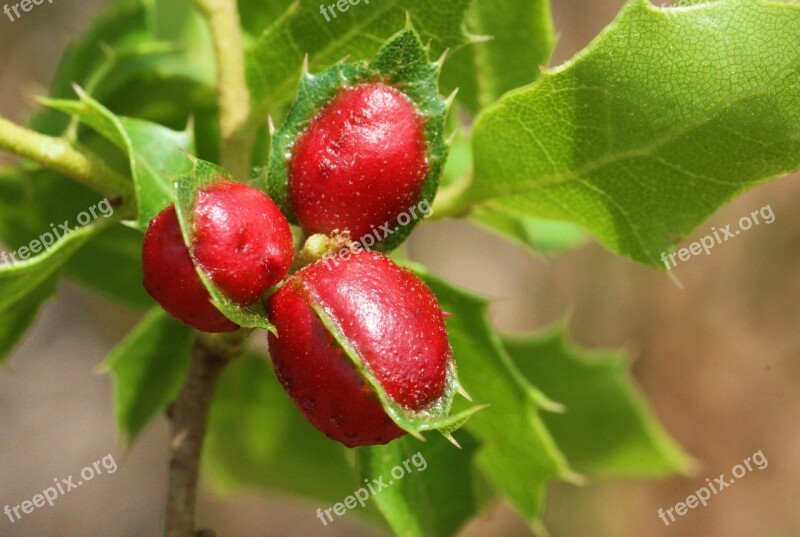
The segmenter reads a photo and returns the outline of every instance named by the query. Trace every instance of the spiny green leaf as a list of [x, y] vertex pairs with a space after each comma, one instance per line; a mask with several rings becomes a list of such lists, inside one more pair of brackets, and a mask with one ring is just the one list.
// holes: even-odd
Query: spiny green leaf
[[[469, 216], [473, 222], [509, 240], [525, 246], [534, 252], [549, 255], [555, 255], [582, 245], [586, 242], [586, 235], [580, 227], [572, 223], [552, 221], [505, 211], [497, 207], [488, 208], [480, 206], [471, 211]], [[472, 151], [471, 142], [465, 128], [459, 126], [456, 134], [450, 142], [449, 155], [442, 174], [442, 187], [434, 205], [434, 218], [441, 207], [441, 201], [447, 203], [446, 198], [456, 196], [469, 182], [472, 171]]]
[[545, 423], [570, 461], [578, 471], [600, 478], [655, 478], [688, 471], [692, 461], [669, 436], [653, 415], [631, 376], [625, 358], [617, 352], [589, 353], [578, 348], [568, 341], [564, 327], [555, 326], [543, 332], [527, 337], [504, 338], [505, 346], [517, 365], [529, 380], [550, 397], [564, 405], [564, 413], [544, 415]]
[[[305, 74], [298, 91], [298, 97], [291, 109], [285, 122], [272, 138], [272, 150], [268, 180], [268, 187], [271, 196], [292, 222], [297, 223], [288, 195], [289, 170], [288, 161], [297, 139], [307, 128], [321, 109], [327, 105], [345, 88], [369, 82], [382, 81], [396, 88], [411, 98], [424, 122], [428, 169], [419, 202], [433, 203], [442, 169], [447, 156], [447, 148], [444, 141], [444, 127], [447, 108], [438, 91], [439, 65], [430, 61], [417, 33], [412, 30], [404, 30], [393, 36], [384, 44], [370, 63], [337, 64], [317, 75]], [[399, 228], [376, 246], [377, 250], [389, 250], [402, 243], [419, 223], [419, 219], [414, 219], [408, 224]]]
[[[183, 125], [191, 115], [201, 108], [213, 107], [214, 68], [211, 41], [204, 23], [186, 0], [136, 0], [116, 2], [101, 10], [87, 32], [68, 48], [61, 59], [49, 93], [51, 98], [66, 99], [72, 96], [72, 85], [78, 83], [114, 113], [128, 115], [170, 125]], [[34, 129], [53, 135], [60, 135], [67, 127], [67, 119], [52, 110], [44, 110], [36, 115], [31, 123]], [[68, 136], [73, 136], [72, 130], [68, 130]]]
[[474, 0], [467, 14], [467, 27], [472, 35], [471, 43], [454, 52], [447, 60], [443, 73], [444, 86], [450, 89], [459, 88], [458, 101], [474, 114], [493, 103], [506, 92], [534, 81], [539, 75], [539, 64], [546, 64], [550, 57], [555, 41], [555, 36], [549, 0]]
[[145, 309], [153, 306], [153, 302], [142, 286], [143, 276], [141, 261], [143, 234], [125, 225], [117, 225], [104, 230], [87, 243], [81, 251], [80, 255], [72, 257], [65, 266], [66, 274], [93, 290], [100, 292], [104, 296], [118, 301], [123, 305], [138, 309]]
[[479, 444], [468, 434], [460, 434], [462, 450], [457, 449], [442, 437], [432, 437], [426, 444], [421, 444], [407, 437], [400, 438], [386, 445], [366, 447], [357, 449], [357, 465], [361, 478], [366, 482], [363, 486], [365, 493], [374, 482], [384, 483], [388, 487], [379, 490], [366, 501], [375, 502], [394, 531], [395, 535], [407, 537], [453, 537], [463, 525], [478, 513], [480, 503], [476, 490], [477, 474], [472, 462]]
[[476, 403], [491, 405], [472, 417], [464, 428], [482, 443], [476, 458], [478, 465], [496, 489], [512, 503], [535, 527], [541, 519], [546, 487], [551, 479], [572, 477], [567, 462], [557, 447], [540, 416], [540, 412], [551, 405], [547, 398], [526, 381], [504, 349], [487, 316], [485, 301], [452, 286], [435, 277], [423, 273], [423, 278], [436, 294], [442, 308], [453, 315], [447, 321], [450, 339], [463, 386]]
[[[131, 43], [141, 42], [147, 35], [147, 18], [144, 3], [139, 0], [116, 2], [110, 8], [103, 10], [83, 36], [68, 47], [63, 54], [50, 85], [49, 95], [53, 98], [64, 99], [72, 97], [72, 84], [86, 85], [109, 61], [103, 50], [113, 50]], [[53, 110], [45, 109], [35, 115], [31, 122], [31, 127], [40, 132], [51, 135], [60, 135], [68, 125], [68, 120]]]
[[579, 247], [586, 242], [587, 236], [578, 225], [567, 222], [560, 222], [542, 219], [522, 214], [508, 213], [496, 208], [478, 207], [471, 215], [472, 220], [484, 227], [512, 241], [523, 245], [535, 252], [550, 255], [558, 254]]
[[204, 456], [204, 462], [213, 486], [222, 491], [252, 487], [311, 497], [332, 502], [340, 501], [360, 487], [360, 483], [345, 456], [344, 450], [328, 439], [304, 420], [277, 381], [266, 358], [251, 351], [233, 361], [223, 373], [217, 388], [211, 412]]
[[[193, 220], [198, 191], [223, 179], [237, 181], [227, 171], [220, 167], [187, 155], [187, 159], [192, 165], [192, 169], [189, 173], [178, 176], [175, 180], [175, 190], [176, 194], [175, 207], [187, 247], [192, 244], [194, 233]], [[199, 263], [195, 263], [197, 272], [211, 296], [213, 304], [230, 320], [242, 327], [251, 328], [262, 328], [274, 332], [274, 327], [268, 320], [264, 305], [261, 301], [245, 307], [237, 304], [222, 293], [205, 273]]]
[[237, 4], [239, 11], [242, 27], [246, 33], [256, 37], [262, 34], [264, 30], [277, 21], [280, 17], [292, 4], [293, 0], [238, 0]]
[[174, 319], [160, 308], [154, 308], [126, 338], [112, 350], [103, 365], [110, 373], [114, 381], [115, 414], [118, 430], [122, 432], [127, 442], [131, 445], [154, 417], [164, 410], [179, 392], [187, 370], [191, 351], [192, 330]]
[[[189, 119], [201, 111], [213, 109], [214, 100], [213, 53], [209, 51], [207, 56], [201, 58], [193, 47], [191, 54], [182, 48], [180, 44], [147, 41], [114, 52], [108, 59], [108, 64], [89, 81], [85, 89], [116, 114], [134, 117], [165, 125], [185, 125]], [[205, 47], [197, 46], [201, 51]]]
[[13, 307], [0, 310], [0, 364], [6, 359], [20, 342], [34, 322], [42, 306], [55, 293], [57, 278], [51, 277], [31, 291], [15, 303]]
[[479, 117], [474, 127], [475, 179], [462, 201], [464, 206], [476, 203], [538, 217], [575, 222], [590, 231], [608, 248], [644, 263], [662, 267], [659, 257], [722, 205], [755, 185], [800, 167], [800, 102], [796, 91], [800, 77], [800, 4], [750, 0], [722, 0], [678, 8], [656, 8], [645, 0], [632, 0], [608, 29], [582, 53], [528, 87], [509, 94]]
[[128, 157], [136, 191], [138, 212], [137, 223], [140, 229], [147, 229], [150, 220], [172, 202], [174, 195], [171, 181], [167, 174], [176, 174], [185, 173], [190, 167], [190, 163], [180, 151], [192, 151], [194, 144], [192, 133], [188, 129], [184, 132], [176, 132], [161, 126], [141, 120], [117, 117], [101, 104], [76, 87], [81, 101], [70, 101], [46, 99], [42, 101], [49, 106], [80, 118], [80, 120], [113, 143]]
[[71, 256], [92, 237], [108, 225], [107, 221], [100, 221], [81, 228], [71, 228], [69, 233], [57, 240], [48, 248], [36, 238], [38, 246], [32, 248], [45, 251], [26, 260], [28, 252], [5, 252], [0, 269], [0, 318], [3, 322], [3, 327], [0, 331], [0, 362], [20, 339], [25, 331], [31, 324], [42, 303], [49, 297], [55, 287], [55, 276]]
[[463, 188], [463, 185], [468, 182], [472, 171], [472, 163], [473, 159], [470, 136], [466, 128], [459, 124], [457, 118], [458, 114], [450, 114], [448, 117], [448, 123], [447, 127], [453, 131], [448, 141], [448, 156], [442, 172], [439, 195], [446, 194], [448, 188]]
[[266, 29], [247, 56], [247, 76], [253, 100], [260, 105], [274, 105], [292, 93], [299, 81], [304, 57], [308, 54], [310, 69], [315, 70], [327, 67], [348, 56], [352, 61], [368, 59], [375, 53], [381, 43], [405, 25], [407, 15], [426, 42], [430, 40], [433, 54], [441, 54], [445, 49], [456, 47], [466, 42], [462, 24], [469, 0], [449, 0], [445, 2], [432, 2], [428, 0], [377, 0], [350, 6], [346, 13], [337, 12], [336, 19], [328, 13], [329, 23], [321, 12], [321, 3], [315, 0], [298, 0], [272, 25]]
[[79, 228], [72, 228], [69, 233], [55, 242], [53, 246], [42, 253], [26, 260], [0, 266], [0, 313], [12, 307], [20, 300], [35, 289], [61, 268], [66, 261], [87, 241], [101, 230], [106, 224], [103, 220], [94, 224]]
[[[64, 176], [36, 165], [25, 164], [0, 171], [0, 237], [12, 249], [28, 244], [31, 239], [51, 230], [51, 223], [57, 226], [66, 221], [74, 221], [77, 215], [100, 203], [98, 194]], [[103, 230], [91, 238], [81, 249], [81, 255], [70, 257], [64, 267], [65, 274], [107, 297], [134, 308], [149, 308], [154, 304], [142, 287], [141, 252], [143, 234], [126, 226], [116, 225]]]

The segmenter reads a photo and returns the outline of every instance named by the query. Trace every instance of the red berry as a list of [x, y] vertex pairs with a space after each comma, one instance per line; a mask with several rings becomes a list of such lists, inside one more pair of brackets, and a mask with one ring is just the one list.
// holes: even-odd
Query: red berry
[[198, 275], [188, 250], [185, 245], [174, 206], [170, 206], [152, 220], [145, 236], [142, 259], [144, 276], [144, 286], [148, 293], [168, 312], [183, 323], [205, 332], [229, 332], [238, 329], [238, 325], [230, 321], [215, 308], [206, 289]]
[[402, 269], [382, 254], [362, 251], [348, 258], [310, 265], [293, 276], [269, 301], [269, 316], [279, 335], [269, 335], [270, 351], [278, 378], [299, 409], [310, 422], [329, 437], [351, 447], [386, 443], [404, 434], [385, 412], [372, 385], [366, 380], [312, 308], [312, 304], [321, 307], [381, 386], [389, 398], [408, 411], [422, 411], [438, 401], [447, 389], [449, 368], [453, 359], [442, 312], [433, 294], [423, 282], [408, 270]]
[[353, 239], [357, 240], [389, 221], [394, 228], [397, 216], [413, 208], [420, 199], [428, 171], [423, 121], [411, 100], [396, 89], [383, 83], [372, 83], [345, 89], [321, 111], [297, 141], [289, 163], [289, 201], [302, 228], [309, 234], [320, 233], [330, 235], [334, 230], [349, 231]]
[[244, 184], [222, 180], [199, 191], [193, 219], [194, 231], [191, 255], [184, 242], [174, 205], [170, 206], [152, 220], [145, 237], [142, 257], [145, 289], [165, 310], [186, 324], [205, 332], [224, 332], [236, 330], [237, 326], [216, 309], [196, 270], [196, 262], [224, 295], [240, 305], [251, 304], [288, 274], [293, 257], [293, 240], [288, 223], [274, 203], [263, 192]]
[[194, 237], [192, 245], [194, 257], [215, 284], [227, 297], [240, 304], [250, 304], [260, 297], [265, 291], [277, 284], [287, 276], [291, 266], [294, 247], [292, 234], [287, 220], [270, 198], [258, 189], [239, 183], [228, 181], [221, 181], [199, 192], [194, 214]]

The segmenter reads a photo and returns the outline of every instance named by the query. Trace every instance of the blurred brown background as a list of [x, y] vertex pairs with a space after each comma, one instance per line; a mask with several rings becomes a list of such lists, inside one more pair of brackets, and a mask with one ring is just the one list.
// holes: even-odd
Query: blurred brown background
[[[667, 428], [702, 464], [696, 476], [649, 483], [603, 482], [584, 488], [555, 484], [549, 499], [547, 523], [554, 537], [795, 537], [800, 535], [800, 366], [800, 260], [796, 251], [800, 242], [800, 183], [795, 175], [755, 189], [722, 210], [698, 230], [698, 236], [771, 203], [777, 218], [773, 225], [759, 227], [675, 269], [683, 290], [664, 275], [615, 256], [595, 244], [553, 260], [538, 259], [466, 224], [449, 222], [424, 225], [411, 242], [412, 255], [454, 282], [493, 297], [504, 298], [493, 306], [494, 319], [506, 330], [521, 331], [543, 327], [569, 313], [574, 338], [586, 346], [623, 347], [636, 359], [634, 372]], [[160, 420], [127, 455], [114, 437], [110, 379], [93, 370], [136, 318], [66, 283], [0, 378], [0, 508], [30, 498], [57, 478], [67, 476], [111, 452], [121, 467], [115, 474], [102, 476], [13, 524], [0, 517], [0, 537], [85, 536], [160, 536], [162, 498], [165, 491], [167, 425]], [[28, 96], [41, 92], [52, 74], [65, 41], [84, 27], [92, 11], [105, 2], [61, 0], [38, 6], [16, 22], [0, 19], [0, 115], [23, 122], [31, 107]], [[205, 492], [199, 508], [201, 521], [225, 537], [304, 537], [324, 534], [314, 514], [317, 505], [257, 496], [217, 497]], [[559, 63], [584, 46], [613, 18], [623, 0], [556, 0], [554, 8], [560, 40], [553, 64]], [[657, 517], [658, 507], [667, 508], [760, 449], [770, 463], [667, 528]], [[507, 507], [498, 505], [468, 527], [464, 535], [522, 537], [532, 535]], [[323, 530], [328, 537], [374, 536], [347, 516]]]

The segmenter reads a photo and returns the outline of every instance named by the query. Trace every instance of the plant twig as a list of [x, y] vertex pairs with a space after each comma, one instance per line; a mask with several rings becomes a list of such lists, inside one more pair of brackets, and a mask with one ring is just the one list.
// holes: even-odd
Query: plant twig
[[247, 124], [251, 113], [250, 94], [246, 83], [244, 53], [239, 17], [236, 0], [192, 0], [196, 8], [207, 20], [212, 36], [216, 56], [217, 72], [217, 88], [220, 123], [221, 145], [221, 155], [220, 164], [242, 180], [247, 180], [250, 176], [250, 161], [253, 136]]
[[448, 218], [460, 218], [468, 215], [474, 203], [469, 199], [468, 194], [469, 180], [467, 181], [461, 181], [446, 188], [441, 188], [433, 203], [431, 220], [438, 220]]
[[48, 168], [70, 177], [109, 198], [120, 197], [127, 200], [134, 196], [133, 183], [110, 168], [102, 161], [80, 150], [63, 139], [44, 135], [20, 126], [0, 117], [0, 148], [34, 161]]
[[165, 518], [165, 537], [197, 537], [214, 534], [207, 531], [195, 532], [195, 514], [200, 462], [211, 404], [218, 379], [225, 366], [242, 351], [243, 335], [241, 331], [230, 335], [216, 336], [201, 334], [195, 338], [190, 364], [184, 386], [178, 397], [167, 411], [172, 424], [171, 435], [168, 491]]
[[[195, 513], [200, 461], [211, 403], [218, 378], [227, 363], [241, 353], [245, 332], [241, 330], [230, 335], [212, 336], [201, 334], [195, 340], [189, 369], [183, 390], [168, 412], [172, 423], [170, 473], [166, 512], [165, 537], [200, 537], [214, 534], [206, 531], [195, 532]], [[250, 97], [245, 77], [244, 52], [236, 0], [191, 0], [195, 7], [207, 21], [213, 39], [217, 68], [217, 89], [221, 139], [220, 164], [242, 180], [249, 180], [252, 139], [247, 126], [251, 112]]]

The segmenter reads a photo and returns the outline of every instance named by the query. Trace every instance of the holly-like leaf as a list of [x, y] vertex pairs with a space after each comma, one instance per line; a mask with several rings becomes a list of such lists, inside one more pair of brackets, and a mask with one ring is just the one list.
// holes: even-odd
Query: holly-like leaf
[[153, 302], [142, 286], [143, 276], [141, 260], [143, 235], [139, 231], [123, 225], [117, 225], [103, 231], [89, 241], [82, 249], [80, 255], [72, 257], [65, 266], [66, 275], [77, 280], [89, 288], [128, 307], [139, 309], [145, 309], [153, 306]]
[[[100, 221], [94, 224], [79, 228], [71, 228], [68, 233], [46, 246], [39, 239], [35, 239], [26, 246], [26, 251], [4, 252], [0, 269], [0, 318], [4, 325], [0, 332], [0, 362], [5, 357], [5, 353], [9, 352], [20, 339], [24, 332], [31, 324], [42, 303], [49, 297], [54, 288], [54, 277], [72, 255], [93, 236], [98, 233], [107, 225], [106, 221]], [[43, 251], [36, 256], [28, 258], [29, 254]], [[15, 333], [12, 328], [20, 329]]]
[[585, 352], [568, 341], [564, 326], [557, 325], [541, 333], [526, 337], [504, 338], [505, 347], [525, 376], [552, 399], [564, 405], [564, 413], [544, 415], [545, 423], [572, 465], [579, 471], [598, 478], [655, 478], [688, 471], [691, 467], [691, 460], [671, 438], [654, 416], [629, 373], [628, 365], [622, 354], [610, 352]]
[[449, 137], [448, 157], [443, 168], [440, 183], [440, 196], [445, 194], [449, 188], [463, 188], [464, 183], [468, 183], [472, 170], [472, 163], [473, 159], [470, 136], [466, 128], [459, 124], [457, 118], [458, 114], [449, 114], [447, 128], [453, 130], [453, 134]]
[[[332, 101], [345, 87], [351, 87], [367, 82], [382, 81], [400, 90], [415, 103], [418, 114], [423, 118], [427, 155], [428, 171], [420, 197], [420, 202], [425, 201], [432, 203], [436, 193], [442, 169], [447, 156], [447, 148], [444, 141], [444, 127], [447, 108], [438, 91], [439, 64], [429, 61], [427, 52], [416, 32], [412, 30], [404, 30], [390, 38], [369, 63], [338, 64], [316, 75], [308, 74], [304, 76], [298, 91], [298, 97], [291, 109], [285, 122], [272, 138], [272, 150], [268, 181], [270, 195], [292, 222], [297, 223], [288, 195], [289, 168], [288, 161], [297, 139], [313, 120], [319, 111]], [[419, 221], [415, 218], [407, 226], [402, 226], [374, 247], [379, 250], [390, 250], [404, 241]]]
[[[108, 65], [108, 57], [104, 51], [115, 50], [133, 43], [140, 43], [147, 36], [147, 14], [144, 3], [138, 0], [115, 2], [108, 9], [103, 10], [80, 39], [69, 45], [63, 54], [50, 85], [49, 96], [58, 99], [66, 99], [72, 96], [72, 84], [85, 85]], [[67, 118], [53, 110], [45, 109], [35, 115], [31, 121], [31, 127], [40, 132], [51, 135], [60, 135], [69, 123]]]
[[459, 88], [458, 101], [474, 114], [493, 103], [508, 91], [532, 83], [539, 75], [539, 65], [546, 64], [550, 57], [555, 41], [555, 37], [549, 0], [474, 0], [467, 14], [467, 28], [472, 35], [470, 44], [455, 51], [445, 64], [442, 77], [444, 86], [449, 89]]
[[135, 186], [138, 212], [136, 221], [139, 228], [143, 230], [147, 228], [151, 219], [173, 201], [174, 194], [172, 182], [167, 174], [181, 174], [190, 169], [191, 163], [183, 156], [182, 151], [192, 151], [194, 144], [192, 133], [188, 129], [184, 132], [176, 132], [156, 124], [137, 119], [117, 117], [101, 104], [76, 87], [81, 101], [70, 101], [46, 99], [42, 101], [49, 106], [77, 117], [84, 123], [117, 146], [127, 156]]
[[190, 328], [175, 320], [160, 308], [154, 308], [126, 338], [112, 350], [103, 365], [113, 378], [116, 423], [118, 428], [130, 445], [155, 416], [162, 412], [180, 391], [188, 367], [193, 332]]
[[342, 449], [323, 435], [299, 416], [296, 408], [280, 386], [266, 358], [251, 351], [233, 361], [222, 374], [212, 406], [204, 455], [204, 464], [212, 484], [221, 491], [252, 487], [321, 499], [332, 503], [340, 501], [361, 486]]
[[117, 115], [134, 117], [165, 125], [182, 126], [199, 112], [213, 109], [214, 105], [212, 52], [205, 56], [185, 52], [178, 44], [148, 41], [116, 51], [109, 57], [107, 66], [89, 81], [85, 90]]
[[181, 129], [191, 119], [215, 109], [215, 55], [211, 38], [205, 21], [189, 0], [143, 0], [147, 13], [147, 33], [142, 39], [106, 50], [107, 61], [102, 70], [84, 86], [92, 96], [118, 115], [134, 117]]
[[0, 268], [0, 311], [4, 311], [42, 284], [52, 275], [89, 239], [101, 230], [104, 225], [102, 221], [95, 224], [78, 228], [70, 228], [69, 233], [59, 239], [47, 249], [37, 238], [38, 245], [37, 249], [46, 251], [31, 258], [22, 260], [28, 253], [33, 251], [30, 247], [25, 254], [17, 250], [15, 255], [16, 263], [9, 257]]
[[571, 222], [560, 222], [542, 219], [522, 214], [510, 213], [494, 208], [479, 207], [470, 215], [473, 221], [507, 239], [527, 247], [535, 252], [548, 255], [555, 255], [579, 247], [586, 242], [587, 237], [581, 228]]
[[0, 311], [0, 364], [8, 357], [24, 337], [28, 330], [33, 324], [40, 310], [46, 301], [55, 293], [57, 278], [51, 277], [14, 303], [13, 307], [8, 307]]
[[[193, 243], [194, 229], [193, 220], [198, 191], [221, 180], [237, 181], [227, 171], [220, 167], [187, 155], [188, 159], [192, 166], [192, 170], [186, 174], [178, 176], [175, 180], [175, 207], [187, 247]], [[274, 327], [268, 320], [264, 304], [259, 301], [247, 306], [237, 304], [222, 293], [203, 270], [199, 263], [195, 263], [197, 272], [211, 296], [213, 304], [230, 320], [242, 327], [251, 328], [262, 328], [274, 332]]]
[[[67, 48], [60, 61], [49, 92], [50, 98], [65, 99], [72, 97], [72, 85], [78, 83], [115, 113], [137, 117], [171, 125], [184, 125], [192, 113], [203, 107], [213, 106], [214, 64], [210, 39], [201, 19], [186, 0], [125, 0], [109, 4], [90, 24], [89, 30]], [[45, 109], [34, 116], [31, 125], [35, 130], [59, 136], [68, 126], [68, 119], [52, 110]]]
[[293, 0], [238, 0], [237, 4], [243, 29], [249, 37], [253, 35], [255, 39], [262, 34], [268, 27], [280, 19], [281, 16], [289, 9], [292, 4]]
[[[461, 433], [461, 449], [456, 449], [442, 437], [432, 437], [424, 445], [404, 436], [386, 445], [361, 448], [357, 449], [357, 466], [364, 485], [356, 497], [376, 504], [396, 535], [407, 537], [453, 537], [464, 524], [477, 514], [481, 503], [476, 488], [478, 477], [473, 461], [479, 443], [468, 434]], [[371, 494], [370, 485], [376, 494]]]
[[491, 405], [486, 409], [474, 415], [465, 426], [467, 431], [481, 442], [476, 459], [478, 466], [497, 490], [510, 501], [533, 526], [538, 526], [541, 518], [546, 486], [552, 479], [573, 477], [566, 461], [547, 429], [539, 413], [553, 405], [526, 380], [503, 348], [500, 340], [487, 316], [485, 300], [460, 290], [433, 276], [422, 273], [423, 278], [435, 293], [442, 308], [453, 315], [447, 321], [450, 340], [463, 386], [476, 403]]
[[259, 107], [270, 107], [292, 94], [300, 77], [304, 57], [308, 54], [310, 69], [315, 70], [329, 66], [348, 56], [353, 61], [368, 59], [373, 56], [381, 43], [403, 27], [408, 17], [425, 42], [430, 42], [433, 54], [438, 55], [448, 48], [454, 48], [466, 42], [462, 21], [470, 0], [449, 0], [445, 2], [432, 2], [428, 0], [383, 0], [353, 5], [337, 3], [348, 7], [345, 13], [334, 7], [336, 15], [324, 15], [321, 10], [331, 2], [321, 3], [314, 0], [296, 0], [285, 13], [266, 29], [247, 55], [247, 75], [252, 97]]
[[606, 247], [643, 263], [661, 267], [660, 255], [732, 198], [759, 183], [800, 167], [800, 101], [795, 90], [800, 80], [800, 3], [753, 0], [722, 0], [675, 8], [657, 8], [646, 0], [631, 0], [615, 21], [586, 50], [526, 88], [508, 94], [478, 117], [473, 133], [475, 179], [461, 201], [464, 207], [475, 203], [537, 217], [574, 222], [591, 231]]
[[[575, 248], [585, 243], [587, 237], [581, 228], [574, 223], [552, 221], [529, 216], [522, 214], [503, 211], [497, 207], [488, 208], [479, 206], [471, 211], [470, 218], [475, 223], [511, 241], [525, 246], [534, 252], [547, 255], [555, 255]], [[457, 197], [459, 193], [469, 181], [472, 171], [472, 149], [469, 137], [464, 127], [457, 127], [457, 132], [450, 143], [449, 154], [443, 171], [440, 192], [434, 207], [434, 218], [441, 207], [441, 202], [447, 203], [447, 198]]]
[[[0, 171], [0, 237], [11, 248], [15, 249], [27, 244], [33, 239], [52, 231], [52, 224], [58, 229], [63, 222], [74, 222], [78, 215], [101, 203], [98, 194], [62, 175], [35, 165], [24, 164]], [[150, 308], [153, 303], [142, 287], [141, 252], [143, 234], [126, 226], [117, 225], [106, 228], [95, 235], [81, 248], [81, 255], [70, 257], [64, 267], [65, 274], [87, 287], [127, 306], [137, 308]]]

